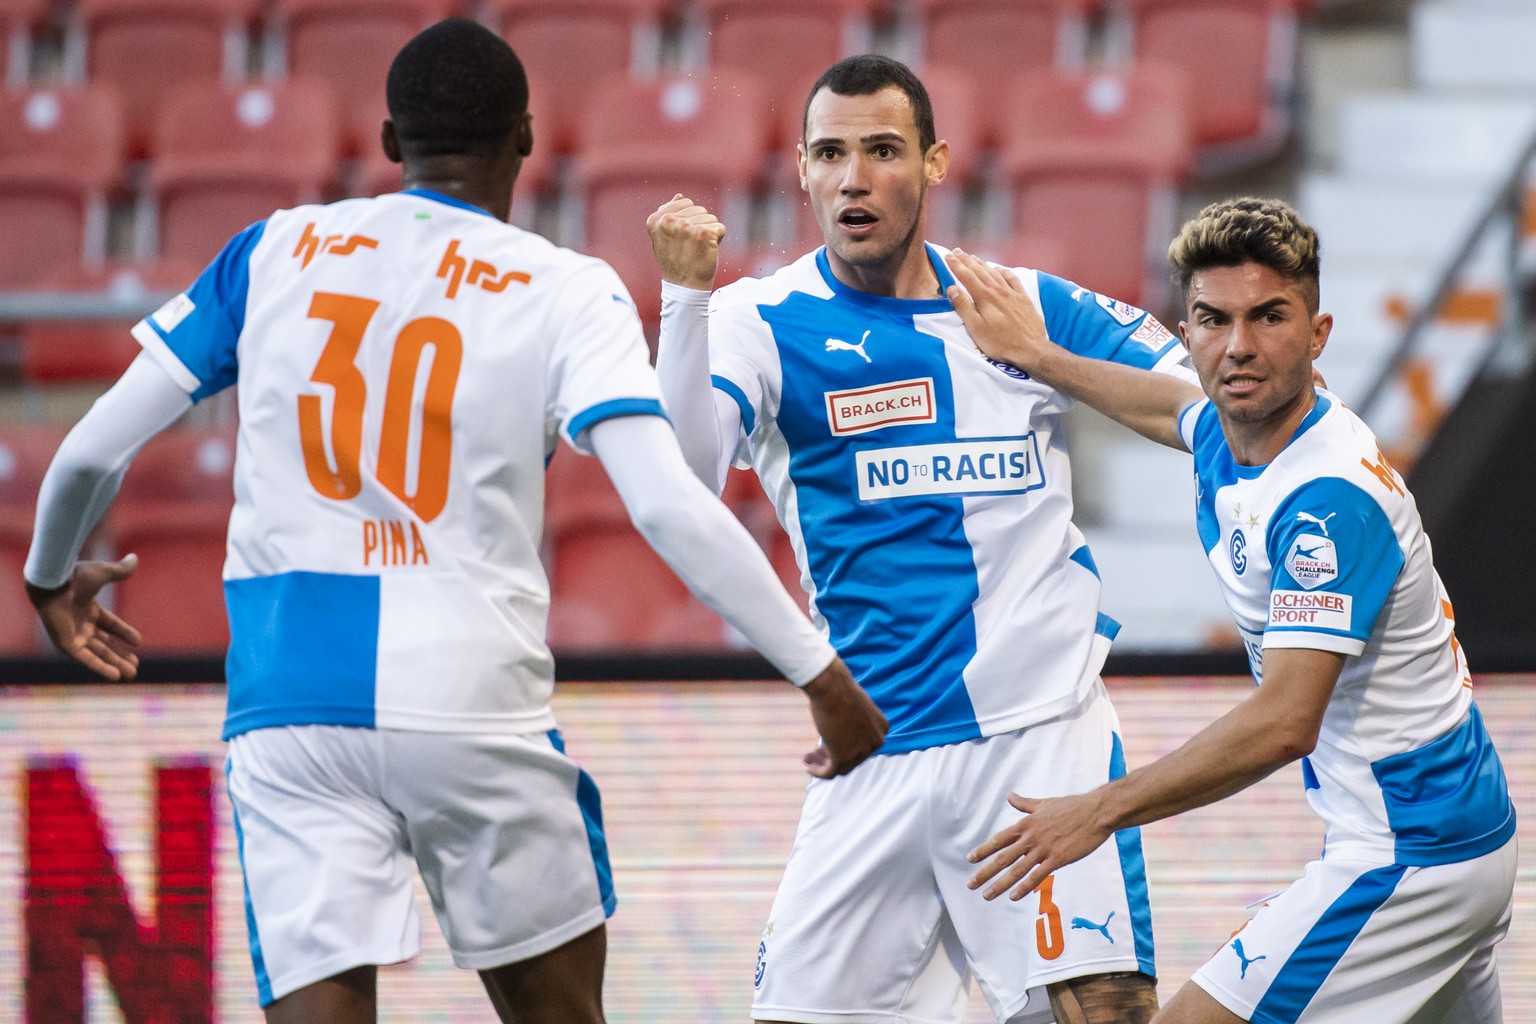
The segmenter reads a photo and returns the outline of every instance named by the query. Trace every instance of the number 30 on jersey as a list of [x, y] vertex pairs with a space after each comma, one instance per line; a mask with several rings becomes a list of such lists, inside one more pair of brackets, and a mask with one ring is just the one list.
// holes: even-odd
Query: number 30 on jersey
[[[423, 317], [406, 323], [395, 340], [386, 387], [378, 453], [377, 480], [427, 523], [441, 513], [447, 501], [452, 444], [451, 408], [463, 354], [462, 335], [452, 323], [439, 317]], [[300, 436], [308, 479], [320, 495], [337, 501], [353, 499], [361, 490], [361, 460], [364, 407], [367, 395], [366, 381], [356, 362], [364, 335], [379, 306], [377, 301], [350, 295], [316, 292], [309, 307], [308, 318], [331, 322], [332, 327], [310, 380], [334, 388], [328, 458], [320, 395], [306, 394], [297, 398]], [[418, 469], [415, 494], [407, 493], [412, 410], [420, 364], [428, 346], [434, 353], [422, 395]]]

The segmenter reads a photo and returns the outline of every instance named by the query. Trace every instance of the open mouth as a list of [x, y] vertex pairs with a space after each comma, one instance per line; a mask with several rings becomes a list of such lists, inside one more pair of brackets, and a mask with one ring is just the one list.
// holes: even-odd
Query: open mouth
[[1224, 379], [1223, 384], [1228, 390], [1246, 393], [1256, 389], [1262, 382], [1260, 378], [1248, 375], [1235, 375]]
[[839, 214], [838, 223], [844, 226], [855, 230], [870, 227], [878, 222], [878, 218], [864, 210], [852, 209]]

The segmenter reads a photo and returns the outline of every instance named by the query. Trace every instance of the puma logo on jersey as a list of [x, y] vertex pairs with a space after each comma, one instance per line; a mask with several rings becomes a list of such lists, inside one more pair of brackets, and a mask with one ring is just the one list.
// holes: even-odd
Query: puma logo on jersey
[[1100, 932], [1112, 945], [1115, 941], [1109, 932], [1109, 922], [1115, 916], [1116, 912], [1112, 911], [1103, 924], [1098, 924], [1088, 919], [1081, 917], [1074, 917], [1071, 922], [1071, 930], [1092, 930]]
[[1245, 979], [1247, 970], [1250, 965], [1259, 961], [1267, 959], [1267, 955], [1260, 955], [1253, 957], [1246, 956], [1244, 950], [1241, 939], [1234, 939], [1231, 946], [1239, 958], [1241, 967], [1240, 980]]
[[1325, 537], [1330, 536], [1327, 527], [1327, 521], [1335, 516], [1337, 512], [1331, 512], [1326, 516], [1320, 519], [1309, 513], [1303, 511], [1297, 513], [1296, 520], [1314, 524], [1321, 529]]
[[315, 224], [311, 222], [306, 224], [292, 256], [301, 260], [301, 269], [306, 268], [315, 256], [321, 254], [344, 256], [352, 255], [361, 248], [377, 250], [379, 244], [377, 240], [360, 234], [347, 236], [340, 234], [327, 235], [323, 238], [314, 231]]
[[519, 271], [500, 272], [492, 263], [477, 259], [469, 260], [459, 254], [459, 241], [455, 239], [448, 244], [436, 274], [437, 278], [447, 280], [446, 298], [453, 299], [457, 297], [461, 284], [479, 288], [490, 293], [502, 293], [513, 281], [527, 285], [531, 280], [531, 274]]
[[856, 353], [867, 363], [872, 364], [872, 360], [864, 348], [871, 331], [866, 329], [859, 343], [855, 344], [839, 339], [827, 338], [825, 345], [827, 352], [842, 351], [848, 351]]

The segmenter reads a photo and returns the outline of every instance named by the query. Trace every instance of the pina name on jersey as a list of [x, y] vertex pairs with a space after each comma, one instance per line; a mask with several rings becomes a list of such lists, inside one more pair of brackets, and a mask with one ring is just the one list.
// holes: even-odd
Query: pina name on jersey
[[427, 549], [414, 521], [406, 520], [364, 520], [362, 524], [363, 567], [377, 566], [430, 565]]

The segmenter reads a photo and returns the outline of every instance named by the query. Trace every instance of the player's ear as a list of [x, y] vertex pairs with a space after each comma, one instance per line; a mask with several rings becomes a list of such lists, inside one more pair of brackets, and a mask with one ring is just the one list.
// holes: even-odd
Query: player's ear
[[939, 140], [929, 148], [924, 158], [926, 179], [928, 186], [932, 187], [943, 181], [947, 175], [950, 157], [950, 150], [946, 140]]
[[808, 192], [807, 167], [808, 157], [804, 141], [796, 144], [796, 161], [800, 187], [802, 191]]
[[525, 112], [517, 130], [517, 151], [520, 156], [526, 158], [532, 153], [534, 145], [534, 139], [532, 127], [532, 112]]
[[402, 163], [402, 157], [397, 133], [391, 119], [386, 119], [381, 123], [380, 134], [381, 147], [387, 159], [396, 164]]
[[1331, 313], [1320, 313], [1312, 318], [1311, 358], [1315, 360], [1320, 357], [1325, 348], [1330, 335], [1334, 320]]

